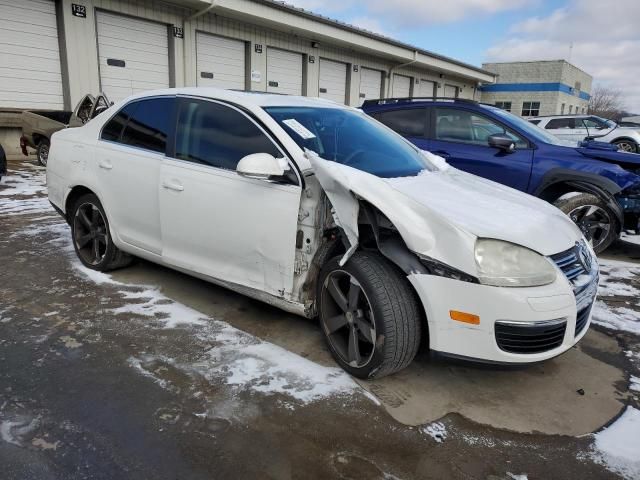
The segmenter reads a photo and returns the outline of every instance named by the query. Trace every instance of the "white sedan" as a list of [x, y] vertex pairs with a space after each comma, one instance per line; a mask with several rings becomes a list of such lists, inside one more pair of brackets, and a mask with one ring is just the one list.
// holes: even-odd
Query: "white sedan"
[[335, 360], [352, 375], [364, 378], [387, 375], [407, 367], [421, 346], [441, 354], [495, 363], [529, 363], [553, 358], [572, 347], [587, 332], [598, 279], [596, 258], [576, 226], [564, 214], [544, 201], [451, 168], [440, 158], [418, 150], [400, 136], [358, 110], [319, 99], [187, 87], [152, 92], [124, 99], [84, 126], [55, 133], [47, 167], [49, 199], [70, 225], [76, 253], [86, 267], [104, 271], [126, 266], [134, 256], [181, 270], [308, 318], [317, 316]]

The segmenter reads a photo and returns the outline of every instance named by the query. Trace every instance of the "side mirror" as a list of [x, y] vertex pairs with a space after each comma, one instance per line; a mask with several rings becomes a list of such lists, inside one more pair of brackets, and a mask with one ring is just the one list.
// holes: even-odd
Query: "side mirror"
[[493, 134], [488, 137], [488, 145], [492, 147], [497, 148], [505, 152], [510, 153], [515, 152], [515, 144], [514, 140], [507, 136], [503, 134]]
[[270, 154], [266, 153], [255, 153], [243, 157], [238, 163], [236, 167], [236, 171], [239, 175], [251, 178], [267, 180], [272, 176], [282, 176], [288, 168], [285, 158], [277, 159]]

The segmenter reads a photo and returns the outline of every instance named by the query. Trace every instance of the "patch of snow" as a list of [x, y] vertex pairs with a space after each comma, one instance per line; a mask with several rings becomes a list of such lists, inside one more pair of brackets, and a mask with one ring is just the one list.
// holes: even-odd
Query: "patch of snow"
[[29, 214], [53, 212], [54, 211], [46, 197], [35, 197], [37, 198], [19, 199], [12, 198], [4, 199], [0, 205], [0, 214], [7, 216], [11, 216]]
[[267, 394], [285, 394], [305, 404], [326, 397], [351, 393], [361, 388], [340, 368], [322, 366], [276, 345], [261, 340], [249, 334], [220, 321], [215, 321], [219, 329], [206, 338], [219, 344], [206, 352], [205, 358], [195, 364], [195, 368], [211, 381], [222, 379], [226, 383], [241, 389], [248, 389]]
[[40, 425], [40, 418], [27, 419], [22, 417], [12, 421], [10, 420], [1, 421], [0, 426], [0, 439], [8, 443], [18, 446], [22, 446], [24, 441], [23, 437], [37, 429]]
[[[192, 325], [202, 325], [206, 323], [207, 317], [199, 312], [183, 304], [171, 300], [160, 292], [158, 288], [146, 288], [141, 291], [119, 291], [125, 300], [134, 299], [142, 299], [147, 301], [139, 303], [128, 303], [111, 311], [115, 314], [131, 314], [149, 317], [154, 317], [163, 322], [165, 328], [175, 328], [179, 325], [191, 324]], [[102, 276], [97, 279], [103, 280]], [[108, 275], [100, 274], [108, 277]]]
[[0, 196], [31, 196], [43, 193], [46, 193], [46, 176], [44, 171], [35, 175], [19, 172], [9, 175], [3, 177], [3, 181], [0, 185]]
[[71, 265], [75, 271], [79, 273], [85, 277], [98, 285], [111, 284], [109, 285], [123, 286], [127, 284], [114, 280], [111, 275], [100, 272], [90, 269], [86, 267], [76, 258], [71, 261]]
[[640, 245], [640, 235], [636, 235], [624, 234], [620, 237], [623, 241], [635, 244]]
[[603, 326], [610, 329], [624, 331], [640, 335], [640, 313], [626, 307], [610, 308], [604, 302], [597, 300], [594, 306], [592, 321], [595, 324]]
[[424, 433], [428, 435], [436, 441], [436, 442], [441, 443], [447, 438], [447, 430], [444, 424], [440, 422], [434, 422], [430, 424], [422, 427], [421, 430]]
[[626, 479], [635, 479], [640, 478], [640, 411], [629, 405], [624, 413], [611, 425], [595, 435], [595, 441], [590, 455], [593, 460]]
[[515, 474], [508, 472], [506, 473], [509, 478], [515, 480], [528, 480], [528, 476], [525, 474]]
[[[630, 379], [630, 384], [629, 388], [631, 391], [640, 392], [640, 379], [639, 377], [631, 376]], [[639, 440], [640, 442], [640, 437]]]
[[631, 285], [624, 283], [619, 283], [606, 281], [602, 281], [598, 288], [598, 296], [624, 296], [635, 297], [640, 296], [640, 291]]

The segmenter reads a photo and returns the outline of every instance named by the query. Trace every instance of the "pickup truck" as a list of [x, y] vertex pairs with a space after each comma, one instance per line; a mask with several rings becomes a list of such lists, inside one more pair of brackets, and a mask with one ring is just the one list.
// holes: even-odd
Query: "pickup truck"
[[21, 115], [22, 133], [20, 140], [21, 151], [26, 156], [28, 155], [27, 146], [36, 149], [38, 162], [42, 165], [46, 166], [49, 150], [51, 136], [56, 132], [65, 128], [81, 126], [108, 108], [111, 104], [105, 95], [101, 93], [96, 99], [93, 95], [89, 94], [82, 98], [73, 111], [23, 111]]

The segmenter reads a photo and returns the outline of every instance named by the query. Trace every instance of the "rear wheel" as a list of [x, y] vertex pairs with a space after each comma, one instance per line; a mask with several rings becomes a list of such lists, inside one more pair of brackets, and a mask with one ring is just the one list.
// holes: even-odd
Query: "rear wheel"
[[621, 151], [633, 153], [640, 153], [638, 146], [638, 144], [631, 140], [627, 139], [621, 139], [613, 142], [612, 143], [618, 146], [619, 150]]
[[126, 266], [131, 263], [132, 257], [118, 249], [114, 244], [111, 237], [107, 217], [99, 200], [94, 194], [85, 194], [75, 202], [70, 221], [71, 225], [74, 248], [78, 257], [86, 267], [100, 271], [108, 271]]
[[360, 378], [381, 377], [401, 370], [410, 364], [418, 350], [421, 334], [421, 313], [417, 297], [404, 275], [380, 254], [360, 251], [355, 253], [343, 267], [339, 265], [339, 257], [330, 260], [320, 273], [317, 295], [319, 318], [327, 343], [334, 358], [348, 373]]
[[581, 193], [574, 196], [556, 201], [555, 206], [561, 210], [571, 218], [581, 230], [587, 239], [591, 240], [593, 244], [593, 248], [596, 253], [600, 253], [607, 249], [618, 236], [617, 225], [615, 214], [611, 211], [603, 200], [594, 195], [586, 193]]
[[38, 161], [41, 165], [46, 167], [48, 159], [50, 145], [48, 140], [44, 139], [38, 144], [37, 151], [37, 157]]

